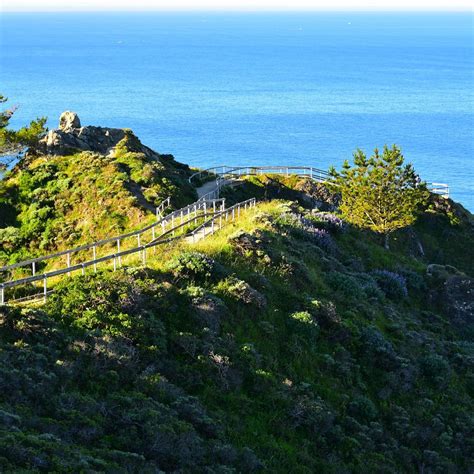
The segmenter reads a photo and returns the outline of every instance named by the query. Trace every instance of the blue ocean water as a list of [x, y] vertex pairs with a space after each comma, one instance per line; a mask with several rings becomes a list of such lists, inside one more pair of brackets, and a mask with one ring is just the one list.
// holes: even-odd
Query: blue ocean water
[[339, 166], [358, 147], [370, 152], [374, 147], [397, 143], [425, 180], [449, 183], [453, 197], [474, 212], [474, 57], [472, 13], [438, 14], [406, 13], [254, 13], [108, 13], [2, 14], [0, 20], [0, 91], [20, 106], [13, 125], [24, 125], [32, 116], [47, 115], [53, 128], [62, 110], [76, 110], [84, 124], [132, 128], [144, 143], [163, 153], [173, 153], [178, 160], [203, 168], [218, 164], [309, 165], [325, 168], [332, 164]]

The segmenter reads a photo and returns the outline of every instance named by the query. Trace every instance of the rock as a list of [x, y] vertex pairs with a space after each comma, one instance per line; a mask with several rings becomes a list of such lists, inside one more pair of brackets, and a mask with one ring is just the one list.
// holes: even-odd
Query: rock
[[442, 294], [442, 303], [448, 317], [456, 323], [461, 324], [474, 324], [474, 278], [458, 275], [453, 275], [448, 278], [444, 285], [444, 290]]
[[150, 158], [155, 158], [160, 156], [142, 144], [132, 131], [126, 129], [122, 129], [90, 126], [82, 126], [78, 116], [75, 112], [67, 111], [61, 114], [59, 121], [59, 128], [54, 130], [50, 130], [46, 136], [40, 140], [34, 150], [31, 150], [32, 154], [41, 155], [66, 155], [83, 151], [89, 151], [107, 155], [114, 152], [116, 147], [122, 140], [126, 139], [127, 151], [141, 152]]
[[433, 278], [437, 280], [445, 280], [451, 275], [462, 275], [462, 273], [458, 271], [455, 267], [448, 265], [433, 264], [429, 264], [426, 271], [428, 276]]
[[81, 128], [81, 124], [80, 120], [78, 116], [75, 112], [66, 111], [61, 114], [59, 121], [59, 130], [67, 132], [73, 129]]
[[427, 268], [427, 275], [431, 277], [434, 288], [430, 294], [430, 299], [444, 310], [445, 315], [454, 323], [459, 325], [474, 324], [474, 278], [464, 274], [452, 266], [448, 265], [430, 264]]
[[316, 182], [310, 179], [306, 179], [299, 182], [295, 189], [303, 194], [306, 202], [313, 207], [317, 207], [319, 210], [331, 212], [337, 209], [340, 202], [340, 195], [330, 190], [326, 184], [320, 182]]

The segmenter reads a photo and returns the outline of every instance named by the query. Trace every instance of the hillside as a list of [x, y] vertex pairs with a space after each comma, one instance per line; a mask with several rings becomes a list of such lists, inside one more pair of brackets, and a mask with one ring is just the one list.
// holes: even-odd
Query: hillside
[[[389, 252], [373, 234], [353, 228], [337, 216], [337, 198], [322, 185], [292, 177], [261, 176], [248, 178], [237, 188], [224, 190], [228, 205], [253, 195], [260, 203], [197, 244], [179, 242], [159, 247], [146, 265], [67, 278], [58, 283], [45, 304], [0, 307], [0, 471], [5, 472], [197, 472], [220, 473], [241, 472], [322, 473], [377, 472], [469, 473], [474, 469], [474, 267], [472, 215], [454, 202], [433, 196], [429, 208], [413, 228], [396, 234]], [[109, 155], [85, 153], [34, 157], [25, 167], [13, 170], [2, 183], [1, 206], [12, 211], [10, 223], [22, 237], [3, 252], [13, 258], [33, 250], [53, 248], [83, 240], [120, 228], [141, 224], [148, 211], [130, 189], [130, 183], [137, 183], [149, 203], [170, 193], [176, 206], [193, 200], [193, 191], [186, 183], [188, 168], [160, 155], [153, 160], [129, 149]], [[33, 206], [52, 209], [41, 216], [42, 227], [34, 233], [27, 233]], [[94, 208], [95, 235], [77, 226], [89, 206]], [[98, 202], [98, 193], [109, 201], [106, 213]], [[167, 179], [174, 183], [173, 193], [163, 189]], [[149, 181], [143, 182], [147, 165], [151, 167]], [[59, 186], [60, 179], [71, 179], [68, 186]], [[61, 234], [65, 221], [70, 227]]]
[[187, 180], [191, 172], [188, 166], [176, 162], [172, 155], [159, 154], [142, 145], [132, 131], [88, 126], [82, 127], [76, 115], [67, 112], [61, 116], [59, 129], [51, 131], [38, 148], [34, 150], [0, 181], [0, 243], [0, 264], [11, 263], [28, 257], [63, 249], [141, 227], [153, 220], [156, 208], [166, 197], [171, 197], [172, 206], [178, 208], [196, 199], [196, 193]]

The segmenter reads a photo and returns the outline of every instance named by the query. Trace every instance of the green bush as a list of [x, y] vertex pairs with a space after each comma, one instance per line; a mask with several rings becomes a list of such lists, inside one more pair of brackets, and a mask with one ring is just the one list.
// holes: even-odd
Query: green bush
[[170, 262], [169, 268], [177, 281], [181, 280], [190, 281], [197, 283], [205, 283], [211, 279], [216, 269], [215, 261], [212, 259], [201, 253], [195, 252], [184, 252], [179, 255]]
[[328, 276], [327, 280], [330, 286], [343, 297], [349, 298], [354, 300], [364, 298], [365, 296], [364, 289], [355, 277], [336, 271], [332, 271]]
[[389, 298], [395, 299], [402, 299], [407, 297], [408, 295], [406, 280], [403, 276], [397, 273], [386, 270], [374, 270], [372, 274], [380, 287], [383, 291]]

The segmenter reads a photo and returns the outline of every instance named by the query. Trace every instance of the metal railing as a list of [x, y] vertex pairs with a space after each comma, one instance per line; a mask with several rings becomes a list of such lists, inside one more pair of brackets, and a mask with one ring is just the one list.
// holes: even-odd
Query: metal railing
[[[325, 182], [329, 180], [330, 174], [326, 171], [317, 168], [304, 166], [300, 167], [296, 166], [263, 166], [231, 167], [226, 165], [222, 165], [202, 170], [197, 172], [190, 176], [188, 180], [191, 184], [202, 176], [213, 175], [217, 176], [216, 183], [216, 188], [218, 192], [214, 195], [218, 197], [224, 181], [232, 179], [238, 179], [244, 176], [272, 174], [276, 174], [286, 176], [290, 176], [295, 175], [301, 177], [307, 177], [319, 182]], [[428, 182], [427, 185], [429, 191], [445, 198], [449, 198], [449, 186], [445, 183], [440, 183]], [[207, 194], [211, 195], [212, 192]]]
[[168, 197], [161, 203], [156, 208], [156, 217], [157, 219], [161, 219], [164, 215], [166, 210], [171, 204], [171, 197]]
[[430, 183], [426, 183], [429, 191], [434, 194], [440, 195], [441, 196], [447, 199], [449, 198], [449, 185], [445, 183], [440, 183], [428, 182]]
[[[48, 288], [48, 279], [66, 274], [70, 276], [73, 272], [80, 271], [84, 276], [87, 268], [92, 267], [96, 273], [98, 264], [113, 261], [113, 272], [122, 266], [122, 257], [138, 253], [141, 257], [142, 263], [146, 265], [147, 257], [147, 250], [156, 246], [187, 237], [191, 237], [194, 243], [201, 232], [204, 238], [222, 227], [223, 223], [230, 219], [240, 216], [241, 211], [256, 205], [256, 198], [251, 199], [238, 203], [226, 209], [224, 199], [215, 200], [214, 203], [220, 202], [220, 209], [215, 205], [209, 208], [210, 212], [199, 215], [190, 212], [184, 220], [177, 223], [158, 237], [145, 244], [125, 250], [121, 250], [114, 253], [40, 274], [36, 274], [32, 276], [0, 283], [0, 305], [4, 305], [6, 301], [5, 289], [41, 282], [44, 290], [39, 294], [29, 295], [12, 300], [14, 303], [42, 299], [46, 301], [47, 295], [53, 291]], [[197, 223], [197, 219], [204, 219], [204, 222], [190, 231], [175, 235], [178, 230]], [[218, 219], [220, 224], [215, 225]]]
[[295, 176], [307, 177], [322, 182], [327, 181], [330, 176], [328, 172], [317, 168], [304, 166], [256, 166], [234, 167], [223, 165], [199, 171], [190, 176], [188, 180], [192, 184], [195, 180], [199, 179], [203, 176], [212, 175], [223, 178], [232, 178], [253, 175], [278, 174], [286, 176], [297, 175]]
[[184, 219], [191, 214], [197, 215], [201, 211], [205, 213], [211, 208], [215, 211], [216, 207], [220, 206], [225, 201], [222, 199], [213, 199], [209, 200], [203, 199], [174, 211], [153, 223], [146, 226], [138, 230], [108, 238], [43, 256], [0, 267], [0, 272], [5, 272], [24, 267], [31, 266], [32, 277], [37, 274], [37, 265], [40, 263], [66, 256], [67, 267], [72, 267], [73, 263], [71, 257], [76, 254], [92, 249], [92, 258], [95, 259], [99, 248], [112, 243], [116, 246], [118, 254], [121, 250], [121, 244], [123, 240], [132, 237], [137, 237], [137, 246], [140, 246], [142, 237], [146, 232], [151, 231], [151, 237], [153, 241], [156, 238], [157, 230], [164, 234], [168, 226], [174, 227], [176, 221], [183, 222]]
[[[122, 257], [142, 251], [142, 258], [146, 262], [146, 249], [184, 236], [175, 237], [176, 231], [192, 223], [197, 224], [197, 218], [204, 218], [205, 222], [189, 233], [194, 242], [200, 231], [206, 236], [206, 226], [210, 225], [213, 234], [215, 219], [219, 218], [221, 224], [223, 215], [226, 221], [230, 214], [235, 218], [235, 211], [240, 215], [241, 208], [250, 205], [255, 206], [255, 197], [225, 209], [225, 200], [219, 198], [221, 188], [231, 180], [239, 179], [244, 176], [254, 175], [277, 174], [287, 176], [307, 177], [319, 182], [326, 182], [330, 177], [328, 172], [312, 167], [301, 167], [293, 166], [241, 167], [219, 166], [195, 172], [188, 180], [191, 184], [202, 176], [212, 175], [216, 177], [215, 187], [195, 202], [183, 208], [174, 211], [163, 217], [166, 208], [170, 206], [170, 197], [163, 201], [156, 209], [157, 221], [138, 230], [108, 238], [84, 245], [47, 255], [0, 267], [0, 273], [24, 267], [31, 267], [32, 276], [0, 283], [0, 305], [5, 303], [5, 289], [43, 280], [44, 289], [43, 294], [45, 299], [48, 293], [47, 286], [47, 279], [55, 276], [80, 270], [84, 275], [86, 267], [93, 266], [96, 272], [98, 264], [112, 259], [114, 270], [122, 265]], [[66, 255], [66, 267], [37, 275], [37, 264], [61, 257]], [[441, 183], [427, 183], [430, 191], [445, 197], [449, 197], [449, 188], [447, 184]], [[71, 257], [78, 253], [92, 249], [92, 259], [72, 264]], [[116, 246], [116, 252], [97, 258], [98, 248], [112, 243]], [[130, 249], [122, 250], [121, 243], [125, 238], [137, 237], [137, 245]], [[147, 231], [151, 231], [151, 240], [146, 244], [142, 246], [142, 237]], [[157, 228], [162, 232], [157, 236]], [[21, 299], [30, 299], [30, 295]], [[216, 210], [221, 207], [220, 211]]]
[[[224, 220], [227, 222], [228, 219], [234, 220], [236, 216], [240, 217], [242, 207], [245, 211], [248, 208], [255, 207], [256, 203], [256, 198], [250, 198], [249, 200], [243, 201], [232, 206], [215, 213], [206, 221], [189, 233], [188, 236], [191, 237], [193, 242], [196, 242], [196, 235], [202, 232], [202, 236], [205, 237], [208, 235], [212, 235], [215, 231], [214, 223], [218, 218], [219, 220], [218, 230], [222, 227], [222, 221]], [[210, 225], [210, 231], [206, 235], [206, 230]]]

